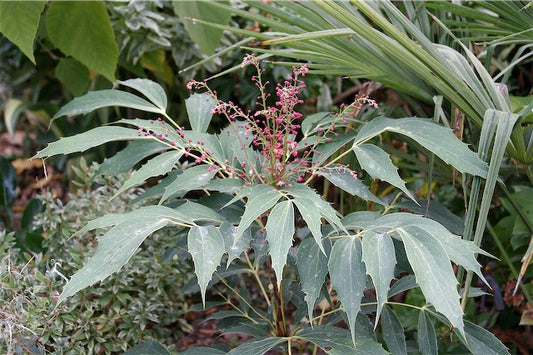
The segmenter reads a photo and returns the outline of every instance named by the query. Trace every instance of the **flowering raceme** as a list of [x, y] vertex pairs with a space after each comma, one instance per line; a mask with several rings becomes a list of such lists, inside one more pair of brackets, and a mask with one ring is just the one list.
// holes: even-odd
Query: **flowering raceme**
[[[213, 165], [210, 169], [219, 169], [223, 175], [244, 179], [246, 184], [263, 183], [278, 187], [287, 187], [293, 182], [301, 182], [326, 170], [348, 171], [355, 179], [356, 175], [347, 167], [332, 163], [321, 165], [313, 157], [322, 153], [316, 149], [321, 144], [330, 142], [339, 135], [336, 131], [339, 125], [347, 126], [349, 118], [356, 118], [365, 103], [377, 108], [377, 103], [366, 96], [356, 96], [355, 102], [348, 106], [341, 106], [341, 113], [331, 115], [327, 125], [316, 130], [317, 136], [302, 138], [300, 122], [303, 116], [296, 107], [304, 101], [298, 97], [306, 86], [303, 79], [309, 72], [308, 64], [292, 67], [292, 75], [283, 82], [276, 85], [274, 98], [266, 91], [270, 81], [263, 82], [262, 76], [264, 69], [260, 67], [260, 60], [252, 54], [247, 54], [243, 60], [242, 67], [250, 65], [256, 68], [256, 74], [251, 79], [259, 91], [254, 112], [250, 111], [245, 112], [231, 101], [226, 102], [218, 99], [216, 92], [211, 90], [205, 82], [192, 80], [187, 83], [188, 90], [203, 90], [217, 102], [210, 113], [224, 116], [231, 126], [225, 132], [229, 137], [239, 141], [242, 154], [236, 154], [233, 160], [218, 161], [198, 144], [192, 149], [190, 148], [192, 141], [188, 140], [189, 146], [188, 153], [195, 153], [195, 162], [206, 162]], [[181, 137], [186, 138], [183, 132]]]

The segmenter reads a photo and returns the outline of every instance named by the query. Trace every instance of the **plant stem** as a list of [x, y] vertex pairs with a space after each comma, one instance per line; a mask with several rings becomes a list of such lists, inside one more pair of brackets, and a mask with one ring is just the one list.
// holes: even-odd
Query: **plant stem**
[[251, 262], [247, 251], [245, 251], [244, 254], [248, 265], [252, 271], [253, 274], [258, 284], [262, 294], [269, 307], [271, 306], [271, 301], [262, 283], [257, 270], [254, 268], [252, 263]]

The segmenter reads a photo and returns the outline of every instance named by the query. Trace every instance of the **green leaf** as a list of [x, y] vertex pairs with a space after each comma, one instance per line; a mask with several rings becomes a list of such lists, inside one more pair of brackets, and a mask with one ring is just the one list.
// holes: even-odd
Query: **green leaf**
[[459, 140], [453, 133], [451, 129], [442, 126], [429, 119], [415, 118], [415, 117], [396, 119], [392, 119], [384, 117], [380, 117], [371, 121], [361, 128], [354, 141], [354, 147], [367, 140], [385, 131], [395, 132], [411, 138], [444, 161], [463, 173], [467, 173], [483, 177], [487, 177], [487, 165], [479, 158], [477, 154], [470, 150], [467, 145]]
[[80, 96], [86, 93], [89, 85], [90, 73], [86, 66], [85, 66], [75, 59], [71, 58], [62, 58], [60, 61], [55, 70], [56, 77], [70, 92], [74, 96]]
[[294, 210], [292, 202], [289, 200], [285, 200], [275, 205], [269, 214], [266, 226], [266, 237], [269, 244], [270, 253], [272, 261], [272, 267], [275, 272], [278, 286], [279, 288], [283, 275], [283, 270], [286, 263], [288, 252], [292, 244], [294, 232], [295, 232], [294, 219]]
[[206, 165], [198, 165], [187, 169], [177, 176], [175, 180], [165, 187], [164, 193], [160, 201], [160, 204], [178, 192], [186, 192], [201, 188], [207, 184], [217, 172], [213, 168], [210, 172], [210, 166]]
[[465, 336], [467, 341], [465, 345], [472, 354], [485, 354], [489, 355], [492, 354], [496, 355], [505, 354], [509, 354], [508, 350], [502, 342], [491, 333], [483, 328], [468, 321], [465, 321]]
[[171, 355], [165, 348], [165, 347], [158, 342], [154, 340], [148, 340], [147, 342], [137, 345], [127, 350], [123, 355], [148, 355], [146, 354], [155, 355]]
[[340, 219], [337, 215], [337, 212], [334, 208], [312, 189], [306, 185], [302, 184], [295, 184], [285, 190], [285, 191], [296, 199], [305, 199], [309, 200], [313, 203], [311, 206], [317, 209], [324, 218], [333, 226], [341, 230], [345, 230], [342, 224]]
[[334, 185], [351, 194], [352, 195], [360, 197], [368, 201], [372, 201], [382, 205], [386, 206], [386, 203], [371, 193], [368, 187], [360, 180], [347, 171], [346, 172], [346, 168], [342, 167], [337, 169], [333, 168], [323, 169], [319, 172], [329, 181]]
[[297, 253], [297, 269], [302, 288], [302, 292], [304, 292], [308, 310], [308, 318], [311, 322], [313, 318], [313, 312], [315, 307], [315, 303], [318, 297], [327, 273], [327, 263], [328, 261], [323, 250], [314, 240], [307, 238], [299, 245]]
[[4, 35], [14, 44], [35, 64], [35, 60], [33, 52], [33, 45], [39, 24], [41, 13], [45, 7], [46, 1], [0, 1], [0, 32]]
[[416, 226], [406, 226], [408, 227], [398, 228], [397, 231], [403, 241], [409, 262], [415, 274], [418, 283], [427, 301], [433, 305], [437, 311], [445, 315], [454, 327], [462, 334], [464, 334], [464, 328], [462, 316], [463, 314], [459, 301], [459, 295], [457, 291], [457, 282], [449, 259], [444, 249], [436, 237]]
[[392, 163], [388, 154], [380, 148], [374, 145], [367, 144], [355, 145], [352, 148], [362, 168], [368, 172], [373, 177], [388, 182], [392, 185], [400, 189], [411, 199], [415, 200], [414, 196], [407, 190], [405, 183], [398, 174], [397, 169]]
[[195, 226], [190, 229], [188, 236], [188, 251], [192, 256], [195, 267], [195, 271], [201, 291], [202, 301], [205, 308], [205, 294], [207, 286], [212, 277], [212, 275], [216, 270], [225, 251], [224, 244], [224, 240], [220, 232], [216, 227], [210, 225], [208, 226]]
[[336, 290], [339, 298], [347, 315], [349, 325], [353, 342], [355, 343], [355, 327], [357, 314], [359, 313], [361, 301], [366, 284], [366, 273], [365, 266], [362, 261], [362, 251], [361, 242], [358, 237], [347, 237], [339, 240], [333, 245], [328, 265], [331, 282]]
[[292, 201], [297, 207], [302, 217], [306, 223], [318, 247], [319, 247], [323, 254], [325, 254], [322, 243], [321, 220], [321, 215], [319, 210], [314, 206], [313, 201], [306, 198], [296, 198], [292, 200]]
[[80, 270], [76, 272], [65, 286], [60, 296], [59, 296], [57, 305], [61, 304], [66, 298], [91, 285], [106, 278], [113, 273], [119, 271], [128, 261], [135, 252], [146, 237], [167, 225], [170, 220], [164, 217], [140, 216], [138, 218], [125, 220], [114, 227], [100, 238], [96, 252], [84, 265]]
[[124, 81], [116, 81], [120, 84], [134, 89], [138, 91], [148, 98], [151, 102], [161, 110], [161, 112], [165, 112], [167, 108], [167, 97], [165, 92], [163, 88], [157, 83], [153, 81], [146, 79], [137, 78], [135, 79], [131, 79]]
[[90, 69], [101, 74], [112, 83], [115, 79], [115, 71], [117, 66], [119, 51], [115, 41], [114, 34], [106, 8], [102, 1], [77, 1], [75, 2], [52, 2], [47, 10], [46, 21], [47, 33], [52, 43], [66, 55], [74, 57]]
[[246, 229], [242, 236], [237, 236], [237, 227], [229, 223], [225, 222], [220, 227], [220, 231], [224, 239], [225, 250], [228, 255], [228, 259], [227, 263], [228, 267], [232, 261], [240, 256], [242, 252], [249, 248], [252, 238], [251, 229]]
[[407, 354], [405, 335], [403, 331], [403, 328], [399, 320], [392, 310], [388, 306], [384, 305], [381, 320], [381, 325], [383, 333], [383, 337], [388, 347], [389, 351], [393, 354]]
[[303, 329], [296, 334], [295, 337], [311, 342], [317, 345], [321, 348], [329, 353], [330, 350], [341, 351], [345, 354], [354, 354], [357, 348], [357, 343], [355, 348], [350, 335], [350, 332], [339, 327], [324, 325], [319, 325], [312, 328]]
[[164, 114], [164, 111], [163, 111], [149, 102], [135, 95], [125, 92], [111, 89], [109, 90], [92, 91], [83, 96], [76, 98], [64, 106], [54, 115], [53, 119], [56, 119], [62, 116], [73, 116], [82, 115], [93, 111], [99, 108], [114, 106], [126, 107], [136, 109], [143, 111]]
[[286, 338], [268, 336], [270, 337], [260, 338], [250, 340], [233, 349], [226, 354], [230, 355], [262, 355], [264, 354], [278, 345], [286, 342]]
[[276, 189], [269, 185], [263, 185], [256, 185], [251, 188], [247, 194], [248, 200], [246, 204], [244, 213], [243, 214], [237, 230], [238, 239], [244, 232], [256, 219], [273, 206], [280, 199], [281, 195]]
[[[185, 351], [180, 353], [180, 355], [222, 355], [226, 354], [226, 352], [214, 348], [204, 347], [190, 347]], [[145, 355], [149, 355], [151, 354], [147, 354]]]
[[115, 175], [130, 171], [137, 163], [146, 158], [169, 148], [168, 146], [157, 140], [134, 140], [128, 144], [128, 146], [110, 158], [105, 160], [100, 166], [97, 174]]
[[179, 160], [183, 154], [183, 152], [174, 150], [160, 154], [150, 160], [140, 168], [134, 172], [130, 177], [115, 194], [113, 198], [117, 197], [120, 194], [130, 188], [145, 182], [148, 178], [167, 174], [175, 165]]
[[430, 318], [425, 311], [420, 311], [418, 321], [418, 325], [417, 340], [419, 345], [419, 349], [422, 354], [438, 354], [438, 350], [437, 341], [435, 330], [432, 322]]
[[416, 281], [416, 277], [413, 275], [408, 275], [401, 278], [395, 282], [393, 286], [389, 289], [388, 296], [389, 298], [408, 290], [412, 289], [419, 286]]
[[130, 212], [117, 214], [108, 214], [90, 221], [82, 228], [76, 232], [73, 236], [77, 236], [98, 228], [103, 228], [113, 226], [121, 223], [127, 220], [133, 220], [142, 219], [143, 217], [156, 219], [158, 217], [165, 218], [173, 222], [188, 223], [192, 224], [195, 219], [194, 216], [191, 216], [187, 213], [189, 208], [183, 208], [184, 204], [177, 209], [173, 209], [168, 207], [152, 205], [139, 208]]
[[205, 94], [193, 94], [185, 100], [187, 112], [191, 126], [192, 130], [202, 133], [206, 132], [212, 117], [212, 110], [217, 104], [216, 100], [212, 96]]
[[[179, 16], [183, 21], [184, 26], [192, 40], [198, 45], [204, 54], [209, 55], [213, 54], [219, 43], [222, 35], [222, 30], [195, 22], [194, 19], [198, 19], [213, 23], [224, 25], [228, 24], [231, 18], [231, 12], [215, 8], [208, 2], [199, 1], [173, 1], [174, 13]], [[219, 2], [229, 4], [229, 1], [221, 1]]]
[[136, 139], [155, 139], [151, 137], [139, 137], [137, 130], [128, 128], [111, 126], [107, 126], [105, 127], [98, 127], [86, 132], [69, 137], [59, 139], [58, 141], [51, 143], [46, 147], [37, 153], [33, 158], [44, 158], [60, 154], [68, 154], [76, 152], [82, 152], [90, 148], [112, 141], [118, 141]]
[[381, 309], [387, 300], [387, 296], [391, 281], [394, 277], [394, 270], [396, 263], [395, 249], [391, 237], [386, 233], [378, 233], [369, 229], [364, 235], [362, 243], [362, 259], [366, 266], [366, 271], [371, 277], [375, 287], [377, 302], [376, 325], [380, 317]]
[[357, 211], [353, 212], [342, 218], [341, 223], [347, 228], [356, 229], [360, 230], [361, 229], [365, 229], [381, 216], [380, 212], [366, 211]]

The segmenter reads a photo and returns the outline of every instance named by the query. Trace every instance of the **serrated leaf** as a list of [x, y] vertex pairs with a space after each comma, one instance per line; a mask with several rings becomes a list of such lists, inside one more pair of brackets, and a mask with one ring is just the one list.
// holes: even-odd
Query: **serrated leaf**
[[78, 236], [95, 229], [108, 227], [116, 225], [127, 220], [136, 220], [144, 217], [149, 218], [154, 218], [161, 217], [175, 222], [188, 223], [192, 224], [194, 220], [193, 216], [187, 215], [187, 208], [182, 211], [163, 206], [151, 205], [153, 206], [148, 206], [137, 209], [130, 212], [117, 214], [108, 214], [90, 221], [82, 228], [76, 232], [73, 236]]
[[381, 320], [381, 325], [383, 333], [383, 337], [388, 347], [389, 351], [393, 354], [407, 354], [405, 335], [403, 331], [403, 328], [399, 320], [392, 310], [388, 306], [384, 305]]
[[102, 174], [115, 175], [126, 172], [133, 168], [137, 163], [146, 158], [167, 149], [169, 147], [160, 141], [151, 139], [152, 140], [134, 140], [125, 148], [110, 158], [105, 160], [100, 165], [97, 174], [102, 175]]
[[418, 283], [427, 301], [433, 305], [437, 311], [445, 315], [454, 327], [462, 334], [464, 334], [463, 313], [459, 301], [459, 295], [457, 291], [457, 281], [450, 262], [445, 250], [434, 236], [420, 228], [413, 226], [407, 226], [396, 230], [400, 236], [405, 246], [406, 253], [410, 264], [415, 274]]
[[364, 229], [371, 225], [375, 220], [381, 216], [380, 212], [366, 211], [357, 211], [349, 214], [341, 219], [342, 224], [347, 228], [358, 229]]
[[214, 134], [210, 134], [202, 132], [191, 130], [186, 130], [182, 132], [185, 134], [185, 139], [190, 140], [192, 145], [196, 145], [201, 146], [202, 150], [206, 151], [209, 155], [213, 157], [219, 161], [225, 161], [226, 157], [225, 153], [218, 138]]
[[245, 210], [243, 214], [237, 230], [238, 239], [242, 235], [247, 228], [260, 216], [274, 205], [281, 197], [280, 193], [274, 188], [271, 185], [255, 185], [245, 192], [248, 200], [245, 206]]
[[88, 113], [100, 108], [115, 106], [126, 107], [136, 109], [143, 111], [164, 114], [164, 111], [147, 101], [137, 96], [130, 93], [117, 90], [109, 89], [110, 90], [90, 91], [85, 95], [74, 99], [61, 108], [53, 117], [54, 120], [62, 116], [75, 116]]
[[313, 318], [313, 312], [315, 307], [315, 303], [318, 298], [321, 288], [324, 283], [328, 268], [327, 266], [328, 261], [322, 246], [322, 248], [314, 241], [308, 238], [300, 243], [297, 253], [297, 269], [302, 288], [302, 292], [304, 292], [308, 310], [308, 318], [311, 322]]
[[177, 176], [175, 180], [165, 187], [164, 193], [160, 201], [160, 204], [176, 193], [181, 192], [186, 192], [201, 188], [207, 184], [213, 177], [216, 173], [216, 170], [212, 169], [207, 165], [198, 165], [187, 169]]
[[75, 58], [92, 70], [103, 75], [107, 79], [112, 82], [115, 80], [115, 73], [119, 53], [110, 19], [103, 1], [77, 1], [75, 2], [51, 2], [46, 14], [46, 26], [48, 36], [53, 44], [65, 54]]
[[366, 272], [364, 263], [362, 261], [362, 250], [361, 243], [358, 237], [346, 237], [339, 240], [333, 245], [328, 265], [331, 282], [336, 290], [347, 316], [353, 342], [355, 343], [355, 326], [357, 314], [359, 313], [361, 301], [366, 284]]
[[395, 249], [391, 237], [385, 233], [379, 233], [369, 230], [364, 235], [362, 243], [362, 259], [366, 266], [366, 271], [371, 277], [375, 287], [377, 302], [376, 325], [380, 317], [381, 309], [386, 302], [391, 280], [394, 278], [394, 270], [396, 263]]
[[226, 354], [230, 355], [262, 355], [264, 354], [278, 345], [286, 342], [286, 338], [268, 336], [270, 337], [253, 339], [248, 341], [233, 349]]
[[217, 104], [217, 102], [212, 96], [204, 94], [194, 94], [185, 100], [187, 112], [189, 120], [192, 130], [197, 132], [204, 133], [206, 132], [212, 117], [212, 110]]
[[370, 174], [373, 178], [383, 180], [400, 189], [410, 198], [416, 201], [413, 195], [408, 190], [405, 183], [399, 175], [388, 154], [384, 150], [374, 145], [368, 144], [354, 145], [352, 148], [362, 168]]
[[338, 187], [352, 195], [360, 197], [368, 201], [372, 201], [385, 206], [387, 204], [370, 192], [369, 187], [365, 185], [362, 181], [353, 176], [343, 168], [335, 169], [336, 168], [320, 169], [320, 173], [329, 181], [334, 185]]
[[332, 120], [338, 119], [330, 112], [319, 112], [308, 116], [302, 121], [301, 126], [301, 131], [305, 138], [315, 132], [316, 132], [317, 128], [323, 127], [330, 124]]
[[167, 107], [167, 97], [165, 92], [163, 88], [157, 83], [148, 79], [135, 78], [137, 79], [131, 79], [124, 81], [118, 81], [119, 84], [132, 88], [138, 91], [148, 98], [149, 100], [163, 112], [165, 112]]
[[58, 299], [58, 305], [63, 302], [66, 298], [91, 285], [106, 278], [113, 273], [119, 271], [128, 261], [135, 252], [146, 237], [167, 225], [170, 220], [164, 217], [142, 216], [137, 217], [139, 218], [126, 220], [118, 224], [109, 231], [99, 238], [97, 251], [84, 265], [81, 269], [76, 272], [65, 286], [61, 294]]
[[476, 254], [481, 254], [492, 257], [492, 255], [484, 251], [480, 248], [470, 241], [466, 241], [448, 231], [446, 228], [436, 221], [417, 215], [406, 213], [394, 213], [382, 217], [376, 221], [376, 225], [383, 226], [387, 226], [393, 228], [399, 228], [407, 226], [415, 226], [424, 230], [438, 240], [448, 256], [454, 262], [463, 266], [468, 270], [474, 271], [484, 282], [486, 282], [481, 270], [481, 266], [477, 261]]
[[202, 301], [205, 307], [205, 294], [207, 286], [218, 266], [225, 251], [224, 246], [224, 240], [220, 232], [216, 227], [210, 225], [208, 226], [195, 226], [191, 228], [188, 234], [188, 250], [192, 257], [195, 267], [195, 271], [201, 291]]
[[279, 287], [282, 279], [284, 266], [285, 266], [288, 252], [292, 244], [293, 236], [295, 231], [294, 220], [294, 210], [292, 202], [289, 200], [285, 200], [275, 205], [269, 214], [266, 226], [266, 237], [269, 244], [270, 254], [272, 261], [272, 267], [275, 271], [278, 287]]
[[388, 298], [392, 297], [398, 294], [403, 292], [420, 286], [418, 284], [416, 281], [416, 277], [413, 275], [408, 275], [401, 278], [393, 284], [388, 293]]
[[314, 205], [312, 201], [306, 198], [296, 198], [292, 200], [298, 209], [302, 217], [306, 223], [317, 245], [324, 255], [325, 253], [322, 243], [321, 220], [321, 215], [318, 209]]
[[[356, 134], [353, 132], [346, 134], [340, 134], [336, 137], [332, 136], [330, 142], [325, 143], [318, 145], [312, 159], [313, 166], [319, 166], [323, 164], [327, 159], [354, 138]], [[301, 142], [298, 144], [301, 145]]]
[[217, 191], [225, 193], [233, 194], [240, 190], [243, 186], [245, 182], [241, 179], [235, 178], [225, 178], [221, 179], [213, 179], [204, 187], [208, 190], [213, 191]]
[[338, 229], [344, 230], [344, 226], [342, 224], [340, 219], [337, 214], [337, 212], [334, 208], [312, 189], [307, 186], [303, 184], [296, 184], [284, 190], [289, 194], [295, 198], [302, 199], [307, 199], [313, 202], [313, 207], [317, 209], [320, 213], [330, 224]]
[[[185, 351], [180, 353], [180, 355], [223, 355], [227, 353], [224, 351], [219, 350], [215, 348], [203, 347], [191, 347], [186, 350]], [[150, 354], [145, 354], [148, 355], [152, 355]]]
[[479, 158], [477, 154], [470, 150], [467, 145], [459, 140], [453, 133], [451, 129], [441, 126], [429, 119], [415, 118], [415, 117], [396, 119], [392, 119], [384, 117], [380, 117], [371, 121], [362, 128], [357, 135], [354, 142], [355, 146], [385, 131], [395, 132], [411, 138], [444, 161], [463, 173], [467, 173], [483, 177], [487, 177], [487, 165]]
[[33, 52], [33, 47], [34, 41], [39, 25], [41, 13], [45, 7], [46, 1], [0, 1], [0, 32], [5, 36], [14, 44], [35, 64], [35, 60]]
[[115, 194], [113, 198], [117, 197], [120, 194], [130, 188], [145, 182], [148, 178], [167, 174], [175, 165], [184, 153], [181, 151], [170, 151], [158, 155], [150, 160], [140, 168], [134, 172], [131, 176]]
[[472, 354], [492, 354], [496, 355], [505, 354], [509, 354], [508, 350], [503, 343], [490, 332], [479, 326], [468, 321], [465, 321], [465, 336], [468, 343], [464, 343], [466, 347], [470, 350]]
[[438, 354], [438, 350], [437, 341], [435, 330], [433, 324], [431, 320], [425, 311], [421, 311], [419, 314], [418, 323], [417, 340], [419, 345], [419, 349], [422, 354]]
[[250, 243], [252, 239], [251, 230], [247, 229], [239, 239], [237, 232], [237, 227], [231, 224], [226, 222], [219, 227], [221, 234], [224, 238], [225, 250], [228, 255], [228, 259], [227, 264], [229, 266], [233, 260], [237, 258], [241, 255], [243, 251], [250, 247]]
[[60, 154], [68, 154], [76, 152], [82, 152], [90, 148], [112, 141], [119, 141], [135, 139], [154, 139], [150, 137], [139, 137], [137, 131], [138, 130], [123, 127], [107, 126], [105, 127], [98, 127], [83, 133], [68, 137], [62, 138], [55, 142], [49, 144], [35, 155], [32, 159], [40, 158], [44, 158]]
[[350, 332], [339, 327], [324, 325], [318, 325], [312, 328], [307, 328], [300, 331], [295, 335], [295, 337], [314, 343], [324, 350], [329, 351], [334, 349], [337, 351], [341, 351], [345, 354], [354, 354], [357, 347], [355, 347], [351, 337]]

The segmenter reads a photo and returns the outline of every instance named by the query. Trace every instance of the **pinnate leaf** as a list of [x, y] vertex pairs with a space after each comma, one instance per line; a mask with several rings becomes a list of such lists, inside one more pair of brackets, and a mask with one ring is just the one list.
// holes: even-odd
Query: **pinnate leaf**
[[303, 291], [305, 295], [305, 299], [308, 309], [308, 318], [311, 322], [313, 318], [313, 310], [326, 276], [327, 272], [327, 265], [328, 261], [326, 256], [317, 243], [308, 237], [299, 245], [297, 255], [297, 269]]
[[325, 253], [322, 243], [321, 220], [321, 216], [320, 211], [316, 208], [311, 200], [304, 198], [296, 198], [291, 201], [297, 206], [297, 207], [302, 217], [306, 223], [317, 245], [324, 255]]
[[60, 154], [68, 154], [76, 152], [82, 152], [89, 149], [111, 141], [119, 141], [137, 139], [154, 139], [150, 137], [139, 137], [137, 130], [123, 127], [109, 126], [111, 127], [98, 127], [83, 133], [68, 137], [62, 138], [55, 142], [50, 143], [49, 145], [37, 153], [33, 158], [44, 158]]
[[129, 179], [124, 184], [116, 193], [114, 197], [115, 197], [132, 187], [142, 183], [148, 178], [166, 174], [170, 171], [179, 160], [184, 153], [181, 151], [170, 151], [158, 155], [150, 160], [139, 169], [133, 173]]
[[207, 184], [213, 177], [216, 173], [216, 170], [212, 169], [211, 170], [209, 165], [198, 165], [185, 170], [175, 178], [175, 180], [165, 187], [165, 190], [160, 202], [161, 203], [165, 201], [173, 195], [179, 192], [186, 192], [201, 188]]
[[465, 333], [466, 341], [465, 346], [470, 350], [472, 354], [483, 354], [492, 355], [509, 354], [508, 350], [505, 346], [499, 339], [494, 336], [494, 334], [483, 328], [479, 326], [468, 321], [465, 321]]
[[416, 201], [413, 195], [408, 190], [405, 183], [399, 175], [388, 154], [383, 150], [375, 145], [367, 144], [362, 144], [360, 145], [354, 145], [352, 149], [356, 155], [358, 161], [362, 168], [370, 174], [374, 178], [388, 182], [392, 185], [400, 189], [410, 198]]
[[277, 190], [271, 186], [262, 184], [264, 185], [256, 185], [249, 189], [246, 194], [248, 198], [240, 223], [237, 229], [237, 238], [239, 238], [250, 225], [260, 216], [273, 206], [279, 200], [281, 196]]
[[110, 158], [105, 160], [100, 166], [98, 170], [98, 174], [116, 175], [122, 173], [127, 172], [134, 167], [137, 163], [146, 158], [169, 148], [168, 146], [159, 141], [153, 140], [134, 140], [125, 148]]
[[202, 300], [205, 307], [205, 294], [207, 286], [212, 277], [212, 275], [216, 270], [225, 251], [224, 244], [224, 240], [220, 232], [215, 226], [210, 225], [208, 226], [195, 226], [191, 228], [188, 234], [188, 250], [192, 256], [195, 267], [195, 271], [201, 291]]
[[212, 117], [211, 110], [215, 107], [217, 103], [215, 99], [209, 95], [203, 94], [192, 94], [189, 98], [185, 100], [186, 106], [187, 111], [192, 130], [202, 133], [206, 132]]
[[167, 225], [170, 220], [164, 217], [158, 216], [138, 216], [138, 218], [124, 220], [99, 238], [97, 251], [84, 265], [80, 270], [76, 272], [65, 286], [62, 293], [59, 297], [58, 304], [62, 302], [68, 297], [73, 295], [84, 288], [104, 279], [113, 273], [119, 271], [128, 261], [135, 252], [146, 237]]
[[233, 349], [226, 354], [230, 355], [262, 355], [264, 354], [278, 345], [286, 342], [285, 338], [269, 336], [270, 337], [259, 338], [253, 339], [248, 341]]
[[421, 311], [419, 315], [418, 322], [418, 327], [417, 338], [419, 346], [419, 349], [422, 354], [438, 354], [438, 350], [437, 341], [435, 330], [432, 322], [428, 315], [425, 311]]
[[165, 112], [167, 107], [167, 97], [165, 92], [163, 88], [157, 83], [153, 81], [146, 79], [137, 78], [124, 81], [117, 81], [122, 85], [132, 88], [138, 91], [148, 98], [149, 100], [163, 112]]
[[371, 193], [368, 187], [362, 181], [358, 179], [348, 172], [347, 172], [345, 168], [340, 168], [338, 169], [322, 169], [321, 172], [322, 176], [323, 176], [334, 185], [338, 187], [352, 195], [360, 197], [368, 201], [372, 201], [382, 205], [386, 205], [383, 201]]
[[406, 136], [412, 139], [461, 172], [479, 176], [486, 177], [487, 173], [487, 165], [479, 158], [477, 154], [470, 150], [467, 145], [459, 140], [453, 133], [451, 129], [442, 126], [429, 119], [425, 119], [412, 117], [397, 119], [392, 119], [384, 117], [380, 117], [371, 121], [360, 130], [355, 138], [354, 145], [355, 146], [385, 131], [398, 133]]
[[403, 241], [409, 262], [415, 274], [418, 283], [427, 301], [433, 305], [437, 311], [445, 315], [454, 327], [462, 334], [464, 334], [464, 328], [462, 316], [463, 314], [459, 301], [459, 295], [457, 291], [457, 282], [449, 258], [444, 249], [435, 237], [419, 227], [413, 226], [402, 227], [397, 229], [397, 231]]
[[347, 315], [349, 325], [353, 342], [355, 343], [355, 331], [356, 317], [360, 310], [361, 301], [366, 283], [366, 273], [365, 266], [362, 261], [362, 249], [359, 237], [347, 237], [339, 240], [333, 245], [330, 256], [328, 266], [331, 281], [337, 292], [339, 298]]
[[278, 286], [278, 288], [282, 280], [284, 265], [285, 267], [288, 252], [292, 244], [292, 241], [295, 230], [294, 221], [294, 210], [292, 202], [289, 200], [285, 200], [275, 205], [269, 214], [266, 226], [266, 236], [269, 243], [272, 266], [275, 272]]
[[362, 243], [362, 258], [366, 266], [366, 270], [372, 279], [375, 288], [377, 300], [376, 324], [380, 317], [381, 309], [387, 300], [387, 296], [391, 281], [394, 277], [394, 270], [396, 262], [395, 249], [391, 237], [386, 233], [378, 233], [369, 229], [364, 235]]
[[399, 320], [392, 310], [388, 306], [384, 305], [381, 320], [381, 325], [384, 339], [388, 347], [389, 351], [393, 354], [407, 354], [405, 335], [403, 331], [403, 328]]
[[237, 227], [225, 221], [219, 228], [222, 235], [224, 239], [225, 246], [225, 250], [228, 255], [228, 259], [227, 263], [228, 267], [232, 261], [240, 256], [242, 252], [246, 250], [250, 246], [250, 242], [252, 238], [251, 231], [250, 229], [245, 230], [242, 236], [238, 239], [237, 232]]
[[110, 90], [91, 91], [80, 97], [75, 98], [64, 106], [54, 115], [53, 119], [56, 119], [62, 116], [73, 116], [82, 115], [104, 107], [118, 106], [136, 109], [143, 111], [164, 114], [162, 110], [148, 101], [130, 93], [117, 90], [109, 89]]

